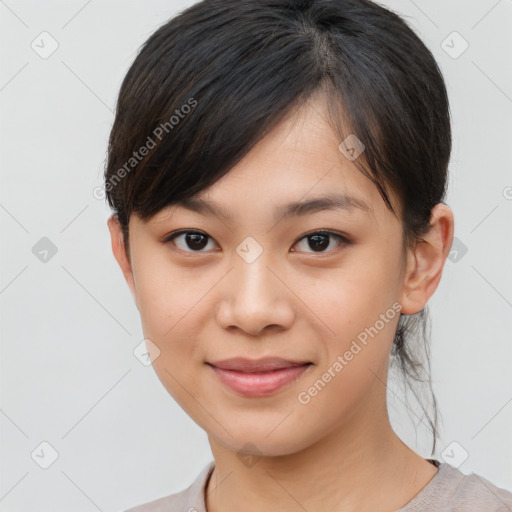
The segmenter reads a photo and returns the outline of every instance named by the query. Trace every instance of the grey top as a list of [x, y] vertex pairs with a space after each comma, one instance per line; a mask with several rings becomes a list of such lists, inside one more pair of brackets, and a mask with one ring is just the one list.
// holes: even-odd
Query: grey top
[[[427, 485], [408, 503], [395, 512], [512, 512], [512, 492], [497, 487], [484, 478], [474, 474], [465, 475], [460, 471], [447, 463], [441, 463], [437, 460], [427, 459], [437, 467], [438, 471]], [[183, 491], [131, 508], [124, 512], [206, 512], [205, 501], [205, 491], [207, 482], [214, 469], [214, 461], [210, 461], [201, 471], [194, 482]]]

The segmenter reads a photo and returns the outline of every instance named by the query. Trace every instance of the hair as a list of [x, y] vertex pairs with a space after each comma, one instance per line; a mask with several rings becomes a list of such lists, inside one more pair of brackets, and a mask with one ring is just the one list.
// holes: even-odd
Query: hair
[[[404, 253], [428, 231], [432, 208], [446, 197], [447, 169], [451, 151], [451, 133], [448, 97], [442, 74], [432, 54], [401, 16], [369, 0], [202, 0], [175, 16], [154, 32], [142, 46], [121, 85], [110, 137], [105, 172], [105, 194], [122, 228], [128, 254], [128, 224], [133, 213], [146, 222], [163, 209], [206, 190], [236, 165], [263, 137], [293, 111], [321, 91], [328, 100], [329, 119], [341, 143], [351, 133], [364, 144], [364, 150], [353, 163], [377, 187], [388, 208], [402, 221]], [[435, 453], [438, 419], [437, 407], [430, 376], [429, 340], [422, 335], [426, 361], [423, 365], [410, 336], [427, 323], [427, 308], [414, 315], [401, 314], [391, 354], [411, 390], [415, 381], [427, 384], [433, 403], [433, 418], [427, 415]], [[399, 204], [394, 206], [388, 190], [395, 192]]]

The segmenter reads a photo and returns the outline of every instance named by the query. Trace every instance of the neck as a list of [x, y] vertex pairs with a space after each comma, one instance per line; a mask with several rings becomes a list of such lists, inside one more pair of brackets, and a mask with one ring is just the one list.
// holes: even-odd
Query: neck
[[375, 407], [360, 411], [358, 417], [331, 432], [306, 448], [286, 455], [256, 457], [251, 464], [244, 463], [236, 453], [209, 437], [209, 441], [215, 461], [215, 468], [206, 488], [206, 505], [208, 512], [232, 512], [240, 510], [240, 502], [246, 512], [265, 510], [296, 511], [302, 508], [306, 510], [343, 510], [347, 512], [359, 512], [367, 510], [394, 511], [405, 505], [433, 478], [437, 469], [405, 445], [395, 433], [390, 425], [384, 401], [380, 411], [375, 411]]

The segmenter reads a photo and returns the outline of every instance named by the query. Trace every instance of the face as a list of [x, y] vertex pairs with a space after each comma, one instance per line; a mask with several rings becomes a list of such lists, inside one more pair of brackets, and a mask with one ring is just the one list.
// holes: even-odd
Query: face
[[[140, 312], [144, 334], [160, 351], [153, 365], [162, 384], [188, 414], [215, 441], [235, 451], [250, 443], [262, 454], [280, 455], [298, 452], [372, 411], [385, 411], [385, 380], [390, 349], [406, 295], [405, 278], [410, 274], [402, 253], [402, 223], [387, 208], [376, 188], [338, 148], [340, 143], [327, 123], [323, 101], [316, 100], [287, 118], [222, 179], [197, 197], [220, 211], [198, 211], [181, 206], [168, 207], [146, 224], [133, 214], [129, 224], [130, 260], [124, 271]], [[210, 364], [237, 357], [254, 361], [270, 357], [307, 365], [290, 367], [262, 375], [217, 370]], [[338, 196], [338, 205], [295, 208], [284, 215], [287, 205], [334, 197]]]

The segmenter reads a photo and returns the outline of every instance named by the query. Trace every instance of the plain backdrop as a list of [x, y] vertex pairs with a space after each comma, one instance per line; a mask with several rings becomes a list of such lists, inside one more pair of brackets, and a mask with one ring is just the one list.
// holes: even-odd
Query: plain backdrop
[[[137, 309], [113, 257], [106, 222], [110, 210], [92, 193], [101, 183], [108, 138], [118, 89], [141, 44], [165, 21], [194, 1], [61, 0], [32, 1], [0, 0], [0, 249], [1, 371], [0, 394], [0, 512], [121, 510], [185, 488], [212, 457], [206, 435], [179, 407], [160, 384], [151, 367], [144, 366], [132, 353], [143, 338]], [[431, 300], [433, 382], [443, 421], [437, 459], [452, 454], [463, 473], [477, 473], [501, 487], [512, 489], [512, 338], [510, 332], [512, 313], [511, 231], [512, 209], [511, 139], [512, 89], [510, 58], [512, 47], [512, 1], [402, 0], [381, 2], [405, 17], [435, 55], [447, 82], [453, 118], [453, 145], [448, 203], [454, 211], [456, 243], [437, 292]], [[390, 409], [395, 428], [409, 445], [424, 456], [430, 456], [430, 436], [416, 416], [408, 414], [400, 398], [390, 394]]]

